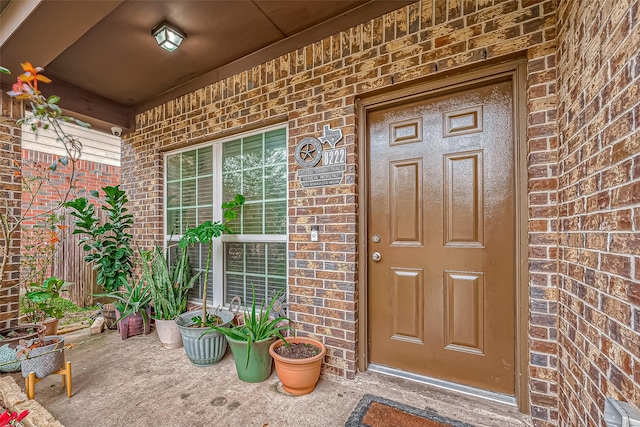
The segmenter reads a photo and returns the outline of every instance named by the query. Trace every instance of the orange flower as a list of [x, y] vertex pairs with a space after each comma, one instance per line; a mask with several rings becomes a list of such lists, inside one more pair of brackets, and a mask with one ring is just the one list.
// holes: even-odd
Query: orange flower
[[20, 80], [26, 82], [34, 82], [35, 87], [37, 90], [37, 81], [41, 81], [45, 83], [49, 83], [52, 81], [44, 75], [38, 74], [45, 70], [41, 67], [33, 67], [30, 62], [26, 62], [21, 64], [24, 71], [24, 73], [17, 78]]
[[45, 70], [40, 67], [33, 67], [29, 61], [21, 64], [24, 71], [17, 79], [17, 82], [13, 84], [12, 89], [8, 94], [19, 99], [26, 99], [33, 95], [39, 95], [38, 86], [38, 81], [45, 83], [49, 83], [52, 81], [45, 76], [39, 73]]
[[57, 226], [60, 230], [64, 230], [68, 228], [70, 226], [64, 225], [62, 225], [58, 224]]
[[57, 234], [57, 233], [52, 231], [51, 233], [50, 231], [50, 237], [49, 241], [51, 245], [53, 245], [59, 242], [60, 242], [60, 240]]

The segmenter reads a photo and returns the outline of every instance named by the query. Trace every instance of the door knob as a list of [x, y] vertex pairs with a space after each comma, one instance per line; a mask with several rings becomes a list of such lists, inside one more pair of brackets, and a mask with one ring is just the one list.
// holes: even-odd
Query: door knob
[[371, 257], [374, 262], [377, 262], [381, 260], [381, 254], [378, 252], [373, 252], [371, 256]]

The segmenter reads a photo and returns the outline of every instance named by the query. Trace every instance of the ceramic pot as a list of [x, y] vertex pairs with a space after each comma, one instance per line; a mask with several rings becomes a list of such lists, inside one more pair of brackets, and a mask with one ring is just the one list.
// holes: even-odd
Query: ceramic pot
[[146, 309], [147, 318], [146, 322], [140, 312], [128, 315], [121, 319], [121, 313], [116, 309], [117, 324], [116, 322], [117, 328], [120, 333], [122, 340], [124, 340], [131, 336], [143, 334], [144, 333], [146, 335], [150, 333], [150, 308]]
[[179, 348], [183, 346], [181, 334], [180, 330], [174, 320], [155, 319], [156, 332], [161, 343], [164, 348], [170, 349], [174, 349]]
[[8, 344], [0, 345], [0, 372], [7, 373], [20, 371], [21, 367], [21, 364], [17, 356], [17, 349], [10, 348]]
[[[180, 331], [186, 354], [193, 365], [198, 366], [209, 366], [214, 364], [221, 360], [226, 351], [227, 344], [223, 335], [206, 327], [188, 327], [193, 324], [192, 318], [196, 316], [201, 316], [201, 310], [197, 310], [181, 314], [176, 318], [175, 322]], [[208, 313], [214, 313], [221, 317], [223, 323], [219, 326], [228, 326], [235, 315], [228, 310], [216, 310]]]
[[252, 383], [264, 381], [271, 375], [273, 359], [269, 352], [269, 347], [277, 337], [272, 337], [267, 339], [253, 342], [249, 354], [248, 362], [247, 364], [248, 341], [238, 341], [227, 336], [226, 338], [232, 351], [236, 367], [238, 378], [243, 381]]
[[277, 373], [284, 390], [293, 395], [302, 395], [307, 394], [313, 391], [320, 377], [321, 366], [326, 352], [326, 348], [322, 342], [310, 338], [302, 337], [286, 337], [286, 341], [291, 344], [298, 343], [310, 344], [321, 349], [320, 353], [312, 357], [303, 359], [292, 359], [284, 357], [275, 352], [275, 349], [285, 344], [282, 340], [272, 343], [269, 349], [269, 353], [273, 357]]
[[[43, 378], [63, 368], [65, 359], [64, 356], [64, 338], [61, 336], [47, 336], [43, 339], [45, 345], [35, 348], [29, 350], [28, 354], [24, 354], [20, 355], [22, 376], [25, 378], [28, 377], [30, 372], [34, 372], [37, 378]], [[33, 344], [37, 340], [32, 340], [27, 343], [27, 348]], [[19, 346], [18, 351], [24, 350], [24, 347]]]

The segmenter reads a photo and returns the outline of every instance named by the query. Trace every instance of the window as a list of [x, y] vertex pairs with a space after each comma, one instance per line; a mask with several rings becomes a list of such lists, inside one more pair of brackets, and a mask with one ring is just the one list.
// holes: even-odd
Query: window
[[[237, 193], [243, 194], [246, 200], [236, 221], [230, 225], [235, 234], [225, 235], [214, 242], [208, 294], [213, 298], [207, 303], [217, 306], [228, 302], [238, 294], [244, 303], [251, 300], [252, 287], [255, 291], [257, 299], [261, 302], [286, 286], [287, 166], [286, 131], [281, 128], [236, 138], [166, 155], [165, 228], [166, 239], [168, 244], [177, 242], [185, 230], [204, 221], [221, 219], [220, 205], [224, 201], [232, 199]], [[207, 247], [193, 247], [189, 254], [194, 271], [205, 271]], [[191, 291], [191, 299], [199, 301], [204, 284], [202, 276], [200, 282]], [[172, 247], [170, 254], [175, 257], [176, 248]]]

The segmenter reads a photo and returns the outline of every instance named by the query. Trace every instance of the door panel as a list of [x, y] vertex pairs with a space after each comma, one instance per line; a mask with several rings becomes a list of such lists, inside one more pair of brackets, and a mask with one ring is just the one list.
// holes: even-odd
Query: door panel
[[369, 251], [382, 254], [378, 262], [369, 258], [368, 269], [369, 356], [371, 362], [437, 378], [504, 393], [514, 394], [514, 353], [515, 343], [514, 268], [513, 123], [512, 82], [505, 81], [367, 112], [369, 154], [369, 238], [376, 234], [380, 236], [380, 242], [368, 241]]

